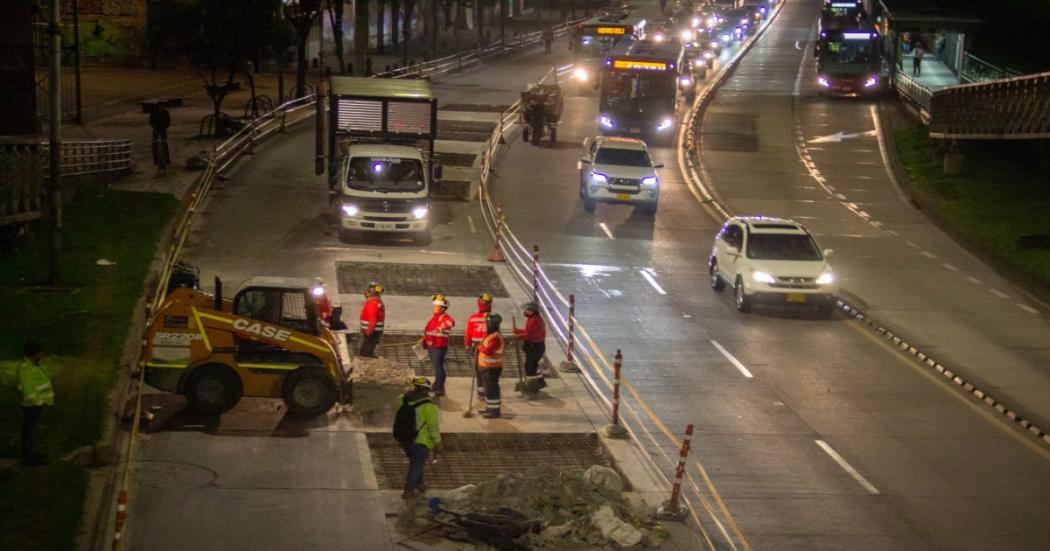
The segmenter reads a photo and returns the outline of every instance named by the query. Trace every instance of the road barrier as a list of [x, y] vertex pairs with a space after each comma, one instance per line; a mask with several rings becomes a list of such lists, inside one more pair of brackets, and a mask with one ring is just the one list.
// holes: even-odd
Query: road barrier
[[682, 520], [687, 513], [680, 503], [681, 486], [683, 477], [686, 470], [687, 459], [691, 446], [691, 441], [694, 428], [694, 424], [689, 424], [686, 429], [685, 435], [679, 453], [679, 459], [676, 467], [674, 480], [671, 495], [668, 501], [660, 507], [657, 513], [658, 517], [669, 520]]

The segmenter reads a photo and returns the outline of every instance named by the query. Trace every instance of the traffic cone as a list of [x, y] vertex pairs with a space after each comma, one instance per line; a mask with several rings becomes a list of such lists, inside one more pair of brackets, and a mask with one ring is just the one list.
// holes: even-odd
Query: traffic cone
[[487, 260], [491, 262], [497, 262], [502, 263], [506, 261], [506, 260], [497, 241], [494, 246], [492, 251], [488, 257]]

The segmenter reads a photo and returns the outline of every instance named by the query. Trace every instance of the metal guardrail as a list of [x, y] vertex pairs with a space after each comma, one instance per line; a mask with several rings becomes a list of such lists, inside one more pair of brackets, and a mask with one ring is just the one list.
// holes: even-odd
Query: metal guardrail
[[[466, 67], [478, 64], [492, 58], [501, 56], [540, 44], [542, 40], [542, 31], [536, 31], [521, 35], [447, 56], [424, 62], [373, 75], [377, 78], [422, 78], [461, 70]], [[555, 40], [569, 33], [572, 27], [585, 19], [578, 19], [560, 24], [552, 27]]]
[[963, 82], [969, 83], [984, 82], [1022, 76], [1022, 73], [1008, 68], [1001, 68], [985, 61], [969, 53], [965, 53], [960, 73], [960, 77]]
[[[75, 141], [62, 141], [61, 168], [63, 176], [71, 176], [102, 173], [129, 171], [131, 166], [131, 141], [127, 139], [105, 139], [103, 140]], [[49, 144], [46, 140], [40, 144], [42, 153], [46, 158], [49, 150]]]
[[937, 90], [933, 93], [927, 110], [929, 114], [930, 137], [944, 139], [1050, 139], [1050, 72], [994, 81], [961, 85]]
[[893, 76], [893, 84], [899, 95], [919, 108], [921, 114], [924, 122], [929, 122], [929, 115], [930, 103], [933, 92], [932, 89], [922, 84], [917, 80], [901, 72], [899, 72]]

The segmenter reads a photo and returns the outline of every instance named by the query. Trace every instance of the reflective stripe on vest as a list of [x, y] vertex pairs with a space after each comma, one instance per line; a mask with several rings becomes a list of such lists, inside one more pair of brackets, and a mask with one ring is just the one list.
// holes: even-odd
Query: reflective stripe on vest
[[[502, 339], [497, 335], [489, 335], [483, 341], [482, 346], [478, 352], [478, 359], [479, 367], [484, 368], [499, 368], [503, 367], [503, 354], [504, 344]], [[486, 342], [491, 338], [499, 341], [497, 347], [490, 353], [486, 353], [484, 349]]]
[[[379, 321], [374, 323], [374, 330], [378, 331], [382, 331], [384, 328], [384, 321]], [[361, 329], [367, 330], [370, 324], [370, 321], [361, 320], [360, 325]]]

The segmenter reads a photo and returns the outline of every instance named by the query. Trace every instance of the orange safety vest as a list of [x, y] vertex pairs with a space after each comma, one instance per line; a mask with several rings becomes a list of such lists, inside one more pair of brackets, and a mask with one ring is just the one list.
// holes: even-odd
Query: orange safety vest
[[486, 336], [482, 341], [478, 349], [478, 364], [480, 369], [503, 368], [503, 361], [504, 341], [501, 334], [497, 333], [493, 333]]

